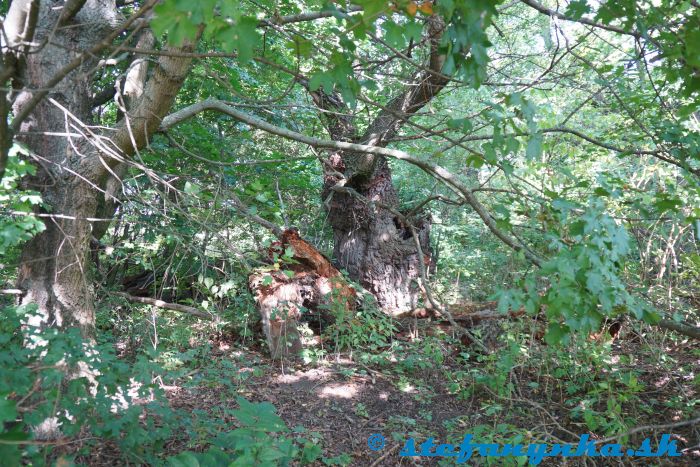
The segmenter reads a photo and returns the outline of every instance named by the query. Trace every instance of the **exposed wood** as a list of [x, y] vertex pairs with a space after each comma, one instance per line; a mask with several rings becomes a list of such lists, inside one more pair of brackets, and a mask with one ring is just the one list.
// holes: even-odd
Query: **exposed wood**
[[270, 260], [281, 257], [290, 246], [294, 251], [291, 262], [263, 269], [249, 276], [249, 284], [262, 319], [263, 326], [272, 358], [286, 358], [297, 354], [303, 349], [297, 325], [303, 314], [307, 310], [315, 314], [323, 314], [326, 320], [331, 318], [327, 308], [333, 303], [348, 310], [355, 308], [355, 291], [325, 256], [309, 243], [300, 237], [296, 230], [288, 229], [283, 232], [279, 242], [275, 242], [267, 252]]
[[[472, 302], [450, 305], [448, 308], [455, 320], [461, 324], [466, 323], [474, 323], [484, 320], [493, 319], [516, 318], [520, 317], [524, 315], [524, 310], [512, 311], [505, 313], [496, 312], [497, 302], [490, 302], [472, 303]], [[666, 319], [662, 319], [655, 325], [663, 329], [670, 330], [694, 339], [700, 339], [700, 328], [687, 324]], [[429, 308], [418, 308], [409, 315], [419, 318], [440, 318], [438, 313], [434, 310]], [[618, 320], [614, 320], [607, 325], [607, 334], [615, 338], [620, 331], [620, 324]], [[590, 338], [599, 338], [603, 333], [593, 333]]]

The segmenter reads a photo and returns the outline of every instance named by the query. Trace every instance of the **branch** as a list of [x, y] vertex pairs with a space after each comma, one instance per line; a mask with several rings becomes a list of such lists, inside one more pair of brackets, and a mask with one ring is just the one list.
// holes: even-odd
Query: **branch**
[[586, 18], [575, 19], [565, 15], [555, 10], [550, 9], [539, 3], [533, 0], [519, 0], [523, 3], [533, 8], [543, 14], [572, 22], [576, 22], [598, 28], [621, 34], [628, 35], [638, 38], [642, 35], [636, 31], [628, 31], [622, 28], [618, 27], [595, 22]]
[[338, 141], [326, 140], [308, 136], [286, 129], [271, 124], [258, 118], [238, 110], [224, 102], [213, 99], [209, 99], [192, 105], [170, 115], [163, 119], [160, 129], [165, 130], [204, 111], [213, 110], [226, 114], [240, 121], [260, 130], [314, 147], [377, 155], [405, 161], [418, 167], [425, 172], [441, 181], [471, 206], [494, 235], [515, 251], [522, 252], [530, 261], [539, 266], [541, 262], [539, 258], [520, 245], [506, 233], [500, 230], [486, 209], [478, 200], [468, 187], [464, 185], [451, 173], [442, 167], [420, 159], [414, 158], [404, 151], [375, 146]]
[[484, 352], [488, 352], [487, 346], [480, 340], [464, 327], [457, 323], [448, 309], [435, 300], [428, 280], [425, 266], [423, 259], [424, 255], [417, 232], [413, 224], [408, 223], [417, 250], [419, 255], [418, 260], [418, 266], [420, 277], [420, 282], [432, 307], [437, 310], [440, 315], [445, 316], [451, 325], [465, 335]]
[[156, 307], [189, 314], [203, 319], [212, 320], [216, 317], [212, 314], [203, 312], [196, 308], [185, 305], [173, 303], [169, 303], [161, 300], [149, 297], [138, 297], [122, 292], [109, 292], [112, 294], [126, 299], [131, 302], [150, 305]]
[[62, 26], [64, 25], [74, 18], [76, 14], [80, 11], [86, 2], [86, 0], [67, 0], [64, 5], [62, 9], [61, 14], [59, 21], [59, 25]]
[[700, 328], [670, 320], [662, 319], [656, 325], [665, 329], [674, 331], [689, 337], [700, 340]]
[[116, 93], [116, 89], [114, 85], [110, 85], [94, 95], [90, 104], [92, 108], [95, 108], [105, 104], [113, 99]]
[[243, 216], [256, 223], [266, 228], [275, 234], [278, 238], [282, 236], [283, 230], [278, 226], [272, 223], [257, 215], [250, 212], [250, 208], [238, 198], [238, 197], [231, 193], [230, 196], [233, 203], [236, 208]]
[[315, 12], [309, 12], [285, 16], [274, 16], [269, 19], [264, 19], [260, 21], [259, 26], [285, 25], [294, 23], [312, 21], [325, 18], [333, 17], [339, 14], [344, 15], [348, 13], [362, 11], [362, 7], [356, 6], [351, 6], [346, 10], [327, 10]]
[[[686, 164], [661, 154], [662, 151], [656, 150], [640, 150], [629, 148], [621, 148], [614, 145], [597, 140], [577, 130], [565, 127], [555, 127], [541, 130], [541, 133], [565, 133], [573, 135], [594, 145], [620, 153], [626, 153], [638, 155], [650, 155], [658, 159], [668, 163], [674, 165], [695, 175], [700, 177], [700, 169], [694, 169]], [[525, 136], [525, 134], [519, 135], [519, 134], [515, 136]]]
[[33, 40], [35, 30], [38, 18], [39, 0], [16, 0], [11, 3], [6, 19], [2, 24], [3, 28], [1, 41], [3, 44], [2, 50], [4, 54], [13, 48], [15, 53], [21, 52], [20, 47], [29, 43]]
[[[131, 155], [146, 145], [149, 139], [158, 129], [161, 124], [161, 120], [173, 106], [175, 99], [189, 72], [193, 58], [162, 55], [157, 62], [152, 76], [145, 85], [140, 97], [134, 106], [124, 118], [113, 140], [117, 147], [126, 155]], [[201, 26], [194, 41], [175, 49], [176, 51], [192, 52], [203, 29]]]
[[[439, 180], [470, 205], [493, 234], [509, 247], [518, 252], [522, 252], [528, 260], [537, 266], [541, 266], [541, 260], [533, 253], [519, 244], [506, 233], [500, 230], [484, 205], [476, 198], [471, 189], [462, 184], [454, 175], [445, 169], [430, 162], [415, 158], [404, 151], [382, 147], [338, 141], [326, 140], [304, 135], [284, 128], [278, 127], [251, 115], [240, 111], [224, 102], [213, 99], [209, 99], [192, 105], [170, 115], [163, 119], [161, 129], [166, 130], [202, 112], [209, 110], [215, 110], [228, 115], [252, 127], [287, 139], [296, 141], [313, 147], [378, 155], [404, 161], [413, 165]], [[668, 320], [662, 320], [658, 323], [659, 327], [675, 331], [693, 338], [700, 339], [700, 329]]]
[[364, 143], [374, 145], [386, 145], [391, 140], [407, 117], [417, 112], [433, 99], [444, 87], [448, 83], [450, 78], [440, 73], [444, 64], [445, 57], [440, 47], [440, 42], [445, 26], [444, 22], [439, 16], [431, 16], [428, 21], [428, 31], [430, 46], [430, 54], [427, 67], [416, 76], [415, 83], [411, 85], [403, 92], [394, 98], [383, 108], [379, 114], [369, 126], [361, 139]]
[[696, 418], [684, 421], [658, 425], [652, 425], [640, 426], [632, 429], [626, 432], [596, 441], [595, 444], [601, 444], [608, 443], [619, 438], [628, 436], [639, 432], [653, 430], [659, 430], [664, 429], [675, 428], [683, 426], [700, 424], [700, 417], [696, 417]]
[[20, 67], [18, 63], [26, 52], [35, 34], [39, 11], [39, 0], [15, 0], [11, 4], [4, 22], [0, 18], [0, 89], [0, 140], [0, 182], [4, 176], [11, 146], [13, 142], [13, 132], [7, 123], [10, 110], [7, 97], [6, 83], [10, 80], [15, 78]]

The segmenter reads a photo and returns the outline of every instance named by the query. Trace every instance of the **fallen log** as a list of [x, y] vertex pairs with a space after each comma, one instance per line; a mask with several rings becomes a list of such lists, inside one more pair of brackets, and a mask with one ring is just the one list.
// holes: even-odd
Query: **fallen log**
[[674, 331], [689, 337], [700, 340], [700, 328], [686, 324], [666, 319], [662, 319], [656, 324], [661, 328]]
[[[299, 354], [303, 347], [297, 326], [304, 313], [309, 312], [322, 314], [332, 319], [330, 308], [350, 310], [354, 309], [356, 292], [326, 257], [310, 244], [301, 238], [295, 228], [283, 231], [279, 242], [275, 242], [268, 251], [268, 258], [274, 265], [257, 271], [249, 276], [249, 285], [262, 319], [263, 328], [273, 359], [285, 358]], [[283, 264], [278, 260], [289, 247], [293, 252], [291, 260]]]
[[[496, 311], [497, 302], [468, 302], [447, 306], [455, 322], [462, 324], [469, 324], [473, 325], [483, 320], [513, 318], [521, 317], [525, 314], [523, 309], [502, 313]], [[662, 319], [655, 325], [663, 329], [670, 330], [694, 339], [700, 339], [700, 328], [685, 323]], [[606, 334], [615, 339], [620, 331], [622, 323], [619, 317], [603, 324], [603, 328], [600, 332], [592, 333], [589, 338], [597, 340], [603, 338]], [[446, 322], [446, 318], [441, 317], [437, 311], [430, 308], [419, 308], [413, 311], [410, 315], [417, 318], [437, 318], [441, 323]]]
[[[516, 318], [524, 315], [524, 309], [503, 313], [496, 311], [497, 306], [497, 302], [490, 301], [488, 302], [468, 302], [455, 304], [447, 306], [447, 309], [450, 313], [455, 321], [459, 323], [466, 322], [476, 323], [482, 320], [493, 319]], [[442, 321], [448, 321], [447, 318], [440, 315], [439, 311], [432, 308], [417, 308], [407, 315], [417, 318], [433, 318]]]

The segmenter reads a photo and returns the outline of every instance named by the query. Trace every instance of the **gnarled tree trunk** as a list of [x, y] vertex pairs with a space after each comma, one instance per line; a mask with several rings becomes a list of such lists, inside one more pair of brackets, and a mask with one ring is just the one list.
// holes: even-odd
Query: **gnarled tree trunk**
[[[341, 269], [345, 269], [350, 276], [373, 294], [381, 308], [391, 314], [400, 314], [416, 307], [418, 295], [419, 261], [429, 262], [429, 256], [420, 257], [410, 227], [404, 224], [400, 218], [386, 208], [398, 209], [398, 197], [392, 182], [391, 172], [386, 160], [380, 160], [376, 170], [366, 182], [351, 189], [358, 194], [340, 191], [332, 192], [334, 181], [328, 181], [326, 191], [333, 194], [328, 206], [330, 223], [334, 234], [334, 258]], [[415, 223], [424, 255], [429, 252], [430, 221], [428, 217]]]
[[[345, 269], [350, 276], [375, 296], [380, 307], [389, 314], [400, 314], [415, 308], [419, 290], [416, 280], [419, 276], [419, 261], [429, 262], [429, 245], [430, 219], [426, 217], [407, 219], [413, 225], [406, 225], [396, 213], [399, 207], [398, 199], [387, 160], [383, 157], [349, 152], [332, 153], [324, 167], [324, 197], [334, 235], [334, 258], [341, 269]], [[427, 21], [427, 30], [430, 47], [430, 55], [424, 71], [417, 73], [412, 83], [384, 107], [363, 133], [358, 132], [352, 119], [347, 117], [339, 98], [320, 91], [310, 93], [320, 109], [336, 111], [326, 118], [329, 133], [333, 139], [383, 147], [389, 144], [406, 120], [434, 98], [448, 82], [448, 78], [440, 74], [445, 59], [438, 49], [445, 23], [436, 15]], [[420, 255], [415, 243], [414, 234], [418, 237], [424, 257]]]

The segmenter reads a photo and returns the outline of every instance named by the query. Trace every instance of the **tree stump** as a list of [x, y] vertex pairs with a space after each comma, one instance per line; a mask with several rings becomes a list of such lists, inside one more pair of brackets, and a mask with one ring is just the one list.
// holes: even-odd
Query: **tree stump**
[[[269, 259], [275, 263], [273, 267], [258, 271], [249, 276], [249, 286], [253, 294], [262, 319], [263, 329], [266, 336], [272, 358], [277, 359], [288, 358], [297, 355], [304, 349], [297, 326], [303, 313], [308, 312], [319, 313], [332, 320], [331, 307], [341, 307], [347, 311], [354, 309], [356, 292], [329, 260], [314, 247], [300, 237], [296, 229], [288, 229], [283, 232], [279, 242], [275, 242], [268, 251]], [[290, 246], [293, 251], [292, 260], [282, 265], [276, 261]]]

